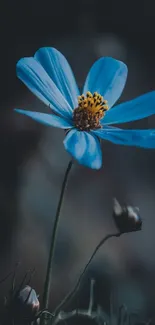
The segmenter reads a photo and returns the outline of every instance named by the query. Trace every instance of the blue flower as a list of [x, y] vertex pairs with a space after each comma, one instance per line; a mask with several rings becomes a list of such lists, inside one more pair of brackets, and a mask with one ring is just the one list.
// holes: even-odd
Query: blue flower
[[29, 57], [20, 59], [17, 64], [17, 75], [31, 91], [51, 109], [51, 114], [30, 111], [19, 109], [14, 109], [18, 112], [26, 115], [37, 121], [46, 125], [57, 127], [67, 130], [64, 141], [65, 149], [81, 164], [94, 169], [99, 169], [102, 165], [102, 153], [99, 138], [110, 141], [116, 144], [144, 147], [145, 148], [155, 148], [155, 130], [124, 130], [110, 125], [138, 120], [149, 116], [155, 113], [155, 91], [150, 92], [130, 101], [117, 105], [111, 109], [120, 96], [124, 88], [127, 76], [127, 66], [122, 62], [109, 57], [102, 57], [94, 63], [89, 72], [86, 79], [83, 90], [83, 95], [80, 95], [73, 73], [66, 59], [60, 52], [53, 48], [46, 47], [38, 50], [33, 57]]

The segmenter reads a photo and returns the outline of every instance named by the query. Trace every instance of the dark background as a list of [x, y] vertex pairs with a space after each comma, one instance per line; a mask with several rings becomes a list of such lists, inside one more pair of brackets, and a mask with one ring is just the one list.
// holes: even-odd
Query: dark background
[[[105, 55], [112, 56], [125, 62], [130, 69], [126, 87], [120, 100], [128, 100], [155, 88], [155, 1], [105, 1], [99, 0], [67, 1], [1, 1], [0, 6], [0, 151], [0, 277], [12, 270], [17, 261], [21, 261], [18, 280], [28, 268], [36, 267], [36, 275], [31, 283], [41, 295], [42, 292], [53, 220], [64, 172], [69, 158], [63, 147], [63, 131], [55, 129], [46, 128], [23, 116], [16, 115], [13, 111], [14, 107], [36, 110], [47, 111], [46, 107], [36, 99], [16, 77], [15, 64], [21, 57], [32, 56], [40, 46], [53, 46], [62, 51], [69, 61], [76, 75], [79, 86], [82, 86], [89, 68], [96, 59]], [[55, 261], [53, 285], [51, 295], [51, 307], [55, 306], [74, 283], [96, 244], [106, 234], [116, 230], [112, 218], [112, 199], [115, 195], [120, 201], [139, 206], [143, 220], [143, 228], [142, 232], [125, 235], [119, 239], [111, 239], [96, 257], [89, 272], [83, 292], [79, 298], [79, 304], [87, 305], [86, 297], [89, 286], [89, 279], [92, 275], [96, 277], [96, 299], [108, 310], [108, 295], [114, 289], [116, 307], [124, 301], [131, 311], [138, 310], [144, 319], [154, 315], [155, 287], [155, 259], [154, 250], [155, 240], [154, 193], [155, 175], [154, 171], [155, 161], [155, 151], [117, 146], [103, 142], [103, 159], [104, 167], [99, 171], [93, 171], [76, 164], [72, 170], [61, 218]], [[124, 127], [149, 128], [155, 127], [155, 117], [129, 124]], [[9, 282], [2, 284], [1, 297], [9, 286]]]

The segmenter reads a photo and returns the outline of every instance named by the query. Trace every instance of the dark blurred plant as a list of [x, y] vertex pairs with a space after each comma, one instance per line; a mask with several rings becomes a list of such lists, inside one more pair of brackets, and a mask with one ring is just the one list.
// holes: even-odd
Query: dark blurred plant
[[66, 306], [77, 293], [80, 288], [83, 278], [94, 257], [98, 251], [104, 244], [108, 240], [113, 237], [120, 237], [122, 234], [131, 232], [141, 230], [142, 226], [142, 221], [139, 213], [139, 209], [128, 205], [121, 206], [119, 202], [114, 198], [113, 216], [118, 232], [109, 234], [100, 240], [80, 275], [75, 286], [66, 296], [55, 309], [52, 314], [48, 309], [51, 280], [51, 275], [54, 252], [57, 232], [59, 217], [64, 194], [68, 178], [69, 172], [73, 163], [70, 162], [66, 171], [60, 195], [54, 226], [51, 243], [51, 246], [44, 289], [43, 300], [40, 310], [40, 303], [37, 295], [34, 289], [30, 285], [30, 281], [34, 272], [34, 271], [26, 273], [18, 288], [15, 284], [16, 271], [18, 267], [1, 281], [3, 281], [13, 274], [11, 288], [9, 294], [5, 299], [4, 309], [2, 315], [0, 325], [28, 325], [32, 324], [49, 325], [56, 325], [60, 322], [64, 322], [73, 317], [80, 317], [89, 319], [99, 325], [128, 325], [137, 324], [133, 319], [133, 315], [129, 315], [125, 306], [123, 305], [119, 308], [118, 317], [115, 316], [116, 324], [113, 324], [113, 308], [110, 308], [111, 312], [110, 316], [106, 314], [101, 306], [97, 304], [96, 310], [94, 307], [94, 287], [95, 281], [91, 280], [89, 305], [87, 310], [77, 309], [67, 312], [63, 311]]
[[[25, 324], [29, 324], [36, 320], [39, 312], [40, 305], [37, 294], [36, 293], [34, 289], [29, 285], [31, 278], [33, 274], [33, 270], [32, 272], [27, 272], [18, 287], [15, 283], [16, 271], [16, 267], [12, 278], [12, 280], [11, 287], [8, 294], [4, 299], [4, 305], [2, 311], [2, 318], [1, 316], [2, 321], [1, 321], [3, 325], [18, 324], [20, 325]], [[30, 273], [29, 279], [28, 277], [29, 273]], [[9, 277], [11, 274], [10, 272]]]
[[96, 303], [96, 308], [94, 303], [95, 301], [94, 292], [95, 280], [91, 278], [90, 288], [90, 292], [88, 309], [73, 309], [75, 310], [65, 312], [61, 310], [57, 315], [56, 317], [52, 319], [49, 323], [51, 325], [57, 325], [57, 324], [68, 320], [74, 318], [78, 317], [89, 320], [94, 322], [94, 324], [101, 325], [153, 325], [153, 324], [152, 320], [146, 321], [144, 321], [140, 320], [140, 316], [135, 312], [133, 313], [129, 313], [127, 308], [124, 303], [119, 307], [116, 314], [113, 311], [113, 306], [112, 295], [110, 295], [110, 313], [109, 315], [104, 311], [102, 306], [100, 304]]

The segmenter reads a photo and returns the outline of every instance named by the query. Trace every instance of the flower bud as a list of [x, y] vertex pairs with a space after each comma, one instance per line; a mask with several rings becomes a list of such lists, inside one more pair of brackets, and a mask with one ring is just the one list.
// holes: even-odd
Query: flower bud
[[123, 206], [121, 206], [117, 199], [114, 199], [113, 212], [113, 217], [116, 225], [120, 233], [124, 233], [136, 231], [141, 230], [142, 226], [142, 220], [139, 214], [139, 208], [125, 205]]
[[17, 297], [16, 303], [16, 307], [18, 310], [19, 314], [23, 314], [26, 318], [30, 318], [36, 315], [39, 310], [40, 304], [37, 296], [35, 290], [31, 288], [31, 287], [27, 285], [20, 291]]

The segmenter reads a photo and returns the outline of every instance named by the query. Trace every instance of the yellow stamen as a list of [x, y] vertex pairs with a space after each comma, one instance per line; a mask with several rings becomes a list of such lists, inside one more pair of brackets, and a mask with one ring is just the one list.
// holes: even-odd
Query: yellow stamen
[[108, 105], [103, 105], [104, 110], [108, 110], [109, 109]]
[[75, 125], [79, 130], [84, 131], [84, 130], [88, 131], [92, 129], [96, 129], [101, 127], [100, 120], [102, 118], [103, 118], [107, 110], [109, 109], [107, 100], [104, 99], [100, 94], [96, 92], [92, 93], [88, 91], [86, 94], [86, 97], [83, 93], [81, 96], [78, 96], [78, 107], [74, 109], [73, 114], [73, 118]]
[[85, 97], [84, 95], [78, 96], [78, 102], [81, 109], [86, 109], [92, 113], [92, 114], [96, 114], [99, 110], [104, 110], [102, 111], [108, 110], [108, 108], [107, 101], [101, 95], [96, 92], [93, 93], [95, 94], [91, 94], [88, 90]]

